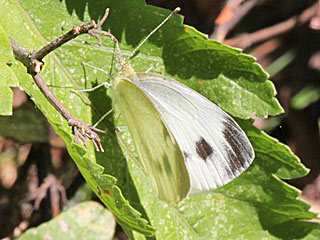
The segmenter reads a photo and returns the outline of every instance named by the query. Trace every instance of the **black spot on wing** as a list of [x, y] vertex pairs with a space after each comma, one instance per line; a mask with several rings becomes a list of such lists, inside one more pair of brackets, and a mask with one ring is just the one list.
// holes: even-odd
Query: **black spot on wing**
[[[224, 148], [228, 155], [228, 163], [231, 169], [234, 173], [241, 172], [245, 169], [247, 164], [246, 163], [249, 159], [248, 149], [245, 147], [249, 145], [248, 144], [247, 139], [244, 139], [242, 134], [242, 130], [236, 125], [232, 122], [230, 121], [226, 121], [228, 122], [224, 122], [225, 126], [225, 128], [223, 131], [224, 138], [225, 138], [228, 144]], [[245, 140], [245, 142], [242, 141]]]
[[212, 154], [213, 154], [213, 149], [206, 140], [202, 137], [201, 137], [199, 141], [196, 142], [196, 151], [199, 157], [204, 160], [206, 161], [208, 157]]

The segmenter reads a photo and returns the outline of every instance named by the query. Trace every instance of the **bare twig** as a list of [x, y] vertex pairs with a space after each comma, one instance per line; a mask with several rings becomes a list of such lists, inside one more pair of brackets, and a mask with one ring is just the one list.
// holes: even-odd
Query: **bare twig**
[[255, 43], [265, 40], [266, 40], [289, 31], [295, 27], [303, 24], [307, 22], [315, 15], [317, 8], [317, 4], [315, 4], [308, 8], [299, 15], [297, 15], [285, 21], [267, 28], [258, 31], [250, 34], [245, 33], [235, 38], [224, 41], [224, 43], [233, 46], [242, 48], [246, 48], [250, 46]]
[[277, 38], [274, 38], [262, 43], [256, 47], [252, 49], [253, 50], [248, 53], [251, 55], [252, 55], [258, 59], [256, 60], [260, 60], [265, 56], [276, 50], [280, 46], [281, 46], [282, 41], [281, 40]]
[[101, 38], [95, 34], [101, 34], [112, 38], [119, 50], [118, 40], [111, 34], [103, 31], [96, 30], [101, 26], [108, 17], [109, 9], [107, 9], [105, 14], [101, 21], [96, 25], [94, 21], [88, 22], [80, 26], [75, 26], [69, 31], [51, 42], [38, 51], [34, 51], [31, 53], [16, 42], [13, 39], [9, 38], [14, 54], [15, 58], [26, 66], [28, 72], [33, 78], [35, 82], [44, 95], [55, 108], [68, 122], [69, 126], [71, 126], [73, 133], [75, 136], [74, 140], [77, 144], [81, 140], [86, 148], [88, 147], [87, 142], [88, 137], [93, 143], [97, 151], [104, 151], [103, 147], [102, 147], [100, 138], [96, 132], [104, 133], [104, 131], [100, 130], [85, 123], [74, 117], [61, 103], [54, 95], [44, 81], [40, 74], [43, 64], [42, 59], [48, 54], [65, 43], [75, 38], [81, 34], [88, 33], [98, 39], [101, 44]]
[[120, 55], [121, 53], [118, 41], [116, 37], [110, 33], [105, 31], [101, 31], [97, 29], [102, 26], [102, 25], [105, 21], [107, 18], [109, 14], [109, 8], [107, 8], [105, 14], [99, 23], [92, 29], [88, 32], [88, 34], [96, 38], [99, 42], [99, 46], [103, 45], [102, 44], [102, 42], [101, 38], [98, 34], [104, 35], [109, 37], [113, 40], [116, 45], [117, 50]]
[[[221, 41], [223, 41], [228, 33], [233, 29], [236, 25], [254, 6], [262, 0], [250, 0], [241, 5], [239, 4], [243, 1], [241, 0], [229, 0], [226, 4], [225, 6], [218, 17], [215, 22], [216, 24], [215, 30], [210, 36], [211, 39], [215, 39]], [[229, 15], [226, 18], [225, 15]]]
[[315, 30], [320, 30], [320, 0], [318, 0], [318, 6], [316, 14], [311, 20], [310, 23], [310, 28], [314, 29]]
[[73, 39], [82, 34], [87, 33], [92, 29], [96, 27], [95, 21], [91, 21], [79, 26], [75, 26], [68, 32], [62, 35], [45, 46], [38, 51], [34, 51], [32, 54], [32, 58], [34, 58], [38, 60], [41, 60], [48, 54], [65, 43]]
[[34, 208], [35, 210], [39, 209], [40, 205], [42, 201], [47, 195], [48, 190], [50, 191], [51, 201], [53, 216], [54, 217], [58, 215], [60, 211], [60, 194], [63, 205], [67, 203], [67, 201], [65, 189], [58, 180], [53, 174], [49, 174], [44, 180], [44, 182], [37, 188], [33, 191], [28, 194], [25, 200], [25, 203], [30, 203], [28, 202], [34, 201]]

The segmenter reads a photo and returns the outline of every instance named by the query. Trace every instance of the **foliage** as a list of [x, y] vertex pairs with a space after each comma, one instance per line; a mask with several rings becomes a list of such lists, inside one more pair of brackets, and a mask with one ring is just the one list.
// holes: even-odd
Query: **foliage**
[[0, 101], [0, 115], [11, 115], [12, 113], [12, 105], [13, 95], [12, 91], [9, 87], [17, 86], [18, 82], [18, 81], [15, 75], [12, 70], [7, 64], [13, 62], [14, 58], [11, 50], [11, 46], [7, 36], [6, 35], [4, 29], [3, 29], [0, 24], [0, 86], [1, 90]]
[[[308, 211], [309, 205], [297, 198], [299, 191], [280, 180], [303, 176], [308, 172], [300, 163], [298, 158], [284, 145], [252, 126], [252, 122], [248, 120], [252, 113], [260, 117], [282, 113], [282, 109], [274, 96], [275, 90], [267, 75], [253, 58], [216, 41], [209, 40], [203, 35], [191, 27], [182, 25], [182, 18], [176, 15], [158, 31], [140, 50], [133, 58], [131, 62], [137, 72], [143, 72], [155, 63], [152, 71], [172, 77], [191, 87], [214, 102], [237, 119], [247, 134], [254, 147], [256, 155], [255, 161], [246, 172], [226, 186], [205, 194], [191, 196], [176, 206], [160, 201], [152, 190], [147, 173], [142, 170], [126, 129], [118, 133], [114, 131], [115, 126], [124, 126], [121, 119], [109, 117], [99, 127], [108, 131], [102, 138], [105, 153], [97, 153], [91, 144], [88, 150], [72, 142], [73, 136], [67, 123], [48, 102], [34, 84], [22, 65], [10, 59], [4, 61], [12, 63], [10, 69], [16, 74], [20, 84], [47, 118], [55, 130], [65, 141], [70, 154], [88, 183], [114, 215], [131, 238], [146, 239], [145, 235], [153, 235], [157, 239], [286, 239], [299, 238], [304, 239], [319, 238], [320, 234], [319, 224], [298, 221], [302, 219], [312, 219], [316, 215]], [[62, 27], [69, 29], [74, 25], [102, 17], [106, 7], [110, 7], [110, 15], [102, 29], [113, 33], [120, 42], [122, 53], [126, 55], [156, 26], [168, 15], [168, 11], [145, 5], [144, 1], [68, 1], [64, 2], [56, 0], [44, 3], [40, 0], [32, 1], [15, 1], [1, 0], [0, 22], [6, 34], [29, 50], [38, 49], [63, 33]], [[101, 88], [87, 94], [74, 94], [71, 89], [89, 88], [108, 80], [107, 76], [95, 70], [81, 67], [82, 60], [113, 73], [114, 42], [107, 38], [103, 39], [103, 47], [96, 46], [96, 40], [88, 36], [82, 36], [58, 49], [44, 59], [45, 65], [42, 74], [58, 99], [77, 117], [86, 123], [94, 123], [113, 106], [106, 90]]]
[[92, 202], [83, 202], [69, 209], [61, 214], [57, 217], [41, 225], [36, 228], [31, 228], [26, 232], [19, 238], [20, 240], [37, 239], [99, 239], [109, 240], [113, 239], [115, 228], [115, 221], [112, 214], [98, 203], [90, 201]]

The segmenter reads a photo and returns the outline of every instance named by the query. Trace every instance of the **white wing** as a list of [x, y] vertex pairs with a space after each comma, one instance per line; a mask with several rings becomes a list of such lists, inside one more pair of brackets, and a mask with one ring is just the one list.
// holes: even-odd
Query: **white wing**
[[185, 158], [187, 169], [189, 173], [191, 186], [191, 193], [195, 193], [210, 190], [226, 184], [241, 174], [250, 165], [254, 158], [254, 151], [247, 137], [243, 131], [233, 119], [216, 105], [198, 93], [178, 82], [158, 74], [151, 74], [137, 73], [139, 83], [137, 83], [146, 94], [149, 95], [150, 99], [159, 111], [162, 118], [167, 127], [172, 133], [178, 144]]

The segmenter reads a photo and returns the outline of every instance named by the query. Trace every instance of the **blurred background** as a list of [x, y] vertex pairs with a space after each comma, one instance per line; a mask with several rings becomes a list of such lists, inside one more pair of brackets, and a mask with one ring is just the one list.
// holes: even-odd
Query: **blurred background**
[[[268, 73], [277, 90], [277, 97], [286, 112], [282, 115], [261, 119], [252, 116], [255, 120], [255, 126], [288, 145], [310, 171], [306, 177], [287, 181], [291, 184], [302, 190], [301, 198], [311, 203], [313, 211], [320, 213], [320, 134], [319, 130], [320, 118], [320, 1], [312, 0], [297, 1], [287, 0], [174, 0], [148, 0], [147, 3], [169, 9], [173, 9], [178, 6], [182, 8], [181, 14], [185, 16], [185, 23], [194, 27], [212, 39], [216, 39], [228, 45], [242, 49], [245, 53], [255, 56], [257, 60]], [[48, 220], [59, 214], [66, 200], [75, 202], [95, 198], [95, 195], [85, 183], [67, 152], [64, 143], [54, 132], [46, 120], [25, 93], [14, 87], [14, 117], [0, 117], [0, 223], [1, 229], [0, 238], [10, 235], [18, 236], [27, 228]], [[124, 233], [118, 229], [115, 239], [126, 239]]]

